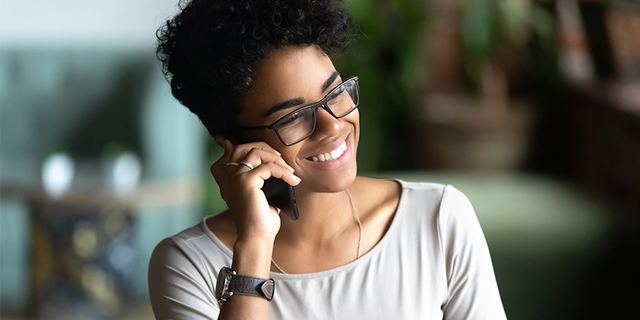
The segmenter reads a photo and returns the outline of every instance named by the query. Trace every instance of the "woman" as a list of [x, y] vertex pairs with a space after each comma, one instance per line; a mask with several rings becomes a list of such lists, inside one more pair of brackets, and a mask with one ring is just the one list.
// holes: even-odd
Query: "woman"
[[[357, 77], [340, 77], [328, 55], [343, 49], [349, 41], [350, 21], [336, 1], [226, 0], [193, 0], [159, 31], [159, 53], [171, 82], [173, 95], [200, 118], [216, 142], [224, 148], [224, 155], [210, 167], [229, 209], [158, 244], [150, 262], [149, 285], [154, 314], [159, 319], [505, 319], [485, 239], [470, 204], [463, 194], [449, 186], [372, 179], [357, 176], [356, 152], [360, 134]], [[280, 178], [295, 189], [300, 216], [297, 221], [284, 216], [279, 209], [269, 205], [262, 188], [269, 177]]]

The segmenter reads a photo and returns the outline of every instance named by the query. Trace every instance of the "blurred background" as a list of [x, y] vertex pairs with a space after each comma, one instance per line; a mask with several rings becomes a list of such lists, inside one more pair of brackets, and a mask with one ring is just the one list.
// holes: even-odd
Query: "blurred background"
[[[588, 0], [345, 0], [357, 26], [356, 41], [346, 53], [333, 58], [339, 71], [360, 76], [362, 133], [358, 161], [361, 175], [453, 184], [470, 198], [485, 231], [507, 315], [511, 319], [630, 319], [636, 317], [635, 305], [640, 299], [640, 108], [640, 1]], [[0, 4], [0, 319], [152, 319], [147, 290], [147, 264], [154, 246], [162, 239], [197, 223], [203, 216], [225, 209], [207, 167], [221, 154], [197, 119], [175, 101], [154, 57], [155, 29], [176, 11], [176, 0], [96, 1], [61, 0], [21, 2], [2, 0]]]

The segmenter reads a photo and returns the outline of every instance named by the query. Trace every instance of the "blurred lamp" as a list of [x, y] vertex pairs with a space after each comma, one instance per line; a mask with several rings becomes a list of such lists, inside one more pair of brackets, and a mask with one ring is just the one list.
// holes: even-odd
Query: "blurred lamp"
[[75, 166], [72, 158], [67, 153], [55, 153], [48, 156], [43, 163], [42, 172], [42, 181], [45, 191], [52, 197], [57, 198], [64, 194], [69, 188], [70, 188], [75, 171]]
[[112, 186], [115, 192], [122, 195], [127, 194], [136, 189], [139, 183], [141, 175], [141, 164], [139, 159], [134, 152], [129, 151], [121, 154], [115, 159], [113, 166], [111, 179], [112, 181]]

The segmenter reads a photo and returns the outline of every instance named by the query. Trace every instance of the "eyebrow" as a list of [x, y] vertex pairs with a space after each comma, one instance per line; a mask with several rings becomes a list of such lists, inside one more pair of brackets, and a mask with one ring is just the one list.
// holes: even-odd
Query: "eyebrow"
[[265, 115], [265, 117], [270, 115], [276, 112], [281, 110], [290, 108], [304, 103], [304, 99], [300, 98], [293, 98], [295, 99], [290, 99], [286, 101], [277, 104], [270, 108]]
[[335, 80], [338, 76], [340, 74], [336, 71], [334, 71], [331, 75], [325, 82], [322, 87], [322, 91], [324, 92]]
[[[278, 111], [285, 109], [291, 108], [295, 106], [300, 105], [304, 103], [304, 98], [294, 98], [277, 104], [272, 107], [266, 112], [265, 117], [270, 115]], [[323, 92], [332, 84], [339, 75], [338, 71], [334, 71], [327, 80], [323, 83], [322, 88]]]

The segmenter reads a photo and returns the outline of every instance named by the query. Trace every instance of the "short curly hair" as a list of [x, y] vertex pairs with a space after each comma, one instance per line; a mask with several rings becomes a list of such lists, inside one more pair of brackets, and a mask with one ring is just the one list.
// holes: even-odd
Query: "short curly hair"
[[344, 50], [351, 39], [351, 20], [344, 11], [340, 0], [192, 0], [179, 3], [181, 12], [157, 30], [158, 43], [156, 55], [163, 65], [163, 72], [170, 83], [173, 96], [200, 118], [212, 137], [217, 134], [236, 135], [236, 121], [241, 108], [243, 95], [252, 87], [252, 76], [258, 64], [271, 50], [294, 45], [316, 45], [328, 55]]

